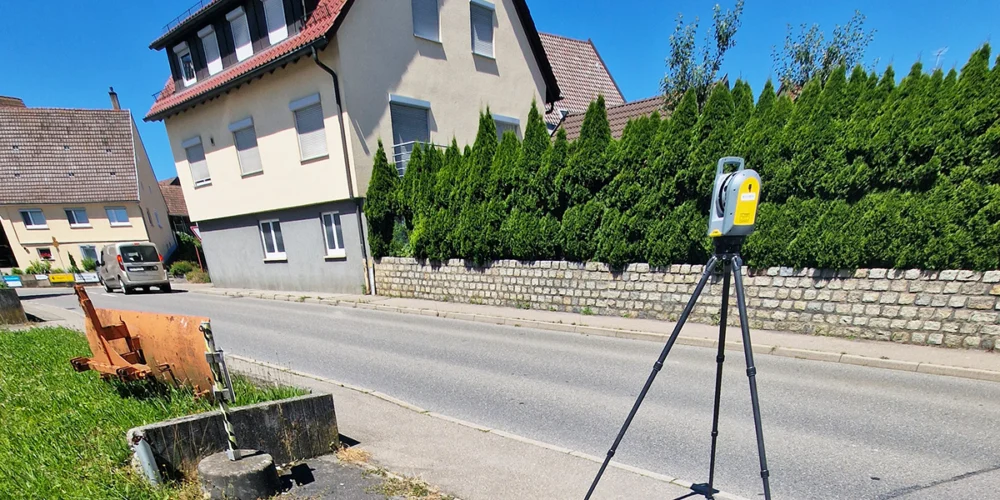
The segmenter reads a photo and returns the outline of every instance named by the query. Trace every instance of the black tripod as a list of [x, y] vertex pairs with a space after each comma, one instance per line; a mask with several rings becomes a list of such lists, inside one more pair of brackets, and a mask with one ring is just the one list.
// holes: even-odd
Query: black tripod
[[765, 500], [771, 500], [769, 481], [756, 382], [756, 370], [754, 365], [741, 272], [743, 262], [739, 252], [744, 237], [719, 237], [714, 240], [715, 252], [706, 265], [705, 270], [654, 366], [597, 474], [586, 496], [589, 500], [636, 414], [654, 380], [664, 363], [690, 313], [720, 260], [723, 266], [723, 282], [714, 402], [709, 478], [707, 483], [695, 484], [691, 486], [692, 493], [681, 498], [693, 495], [702, 495], [707, 499], [712, 500], [718, 491], [714, 487], [714, 478], [716, 457], [723, 363], [724, 359], [730, 278], [734, 278], [749, 383], [756, 436]]

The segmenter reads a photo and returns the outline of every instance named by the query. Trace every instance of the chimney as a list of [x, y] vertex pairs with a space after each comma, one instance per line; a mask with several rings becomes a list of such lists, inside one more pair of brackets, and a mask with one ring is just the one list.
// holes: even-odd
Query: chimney
[[113, 109], [120, 110], [120, 106], [117, 93], [114, 91], [113, 87], [109, 87], [109, 94], [111, 102]]
[[0, 107], [17, 107], [22, 108], [26, 107], [22, 99], [16, 97], [0, 96]]

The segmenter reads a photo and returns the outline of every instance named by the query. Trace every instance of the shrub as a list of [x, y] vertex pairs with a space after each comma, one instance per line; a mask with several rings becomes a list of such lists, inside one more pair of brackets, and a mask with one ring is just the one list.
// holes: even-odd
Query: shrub
[[25, 270], [26, 274], [48, 274], [51, 270], [51, 263], [47, 261], [43, 261], [33, 260]]
[[207, 272], [199, 270], [194, 270], [189, 272], [185, 276], [186, 280], [190, 283], [212, 283], [209, 275]]
[[593, 260], [595, 251], [594, 237], [599, 227], [604, 206], [595, 200], [592, 200], [583, 205], [575, 206], [567, 210], [563, 217], [560, 238], [565, 255], [567, 259], [580, 262]]
[[14, 268], [11, 270], [11, 274], [15, 276], [20, 276], [24, 274], [23, 270], [22, 270], [19, 268]]
[[97, 270], [97, 265], [96, 260], [88, 257], [81, 260], [81, 264], [84, 270], [88, 272], [93, 272]]
[[184, 276], [193, 271], [197, 268], [196, 264], [192, 262], [188, 261], [176, 261], [170, 266], [169, 271], [170, 274], [177, 277]]
[[54, 269], [50, 269], [49, 273], [52, 274], [63, 274], [67, 272], [65, 269], [61, 268], [52, 268]]
[[374, 258], [378, 259], [389, 254], [393, 237], [394, 227], [397, 217], [396, 202], [399, 186], [399, 177], [395, 167], [389, 164], [382, 142], [380, 140], [375, 154], [371, 181], [368, 187], [365, 204], [365, 213], [368, 226], [369, 244]]

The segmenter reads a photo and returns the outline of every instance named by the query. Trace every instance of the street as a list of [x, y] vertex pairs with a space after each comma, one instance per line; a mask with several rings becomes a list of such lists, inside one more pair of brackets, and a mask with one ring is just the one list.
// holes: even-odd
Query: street
[[[597, 456], [605, 455], [661, 349], [661, 344], [336, 307], [188, 293], [106, 294], [97, 287], [88, 289], [97, 307], [210, 316], [220, 348], [237, 354], [376, 390], [429, 410]], [[1000, 413], [1000, 384], [979, 381], [762, 355], [755, 356], [773, 498], [818, 499], [870, 499], [992, 498], [1000, 486], [1000, 452], [996, 442], [997, 418]], [[715, 360], [715, 350], [677, 345], [672, 352], [614, 459], [621, 462], [694, 482], [707, 481]], [[725, 372], [716, 487], [752, 499], [762, 495], [743, 355], [728, 352]], [[19, 290], [22, 300], [76, 310], [76, 300], [69, 289]]]

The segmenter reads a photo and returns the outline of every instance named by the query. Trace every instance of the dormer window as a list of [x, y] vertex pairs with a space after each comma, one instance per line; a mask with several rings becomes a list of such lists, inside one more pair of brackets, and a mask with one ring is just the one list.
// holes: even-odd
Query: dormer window
[[242, 7], [238, 8], [228, 13], [226, 18], [230, 25], [233, 36], [236, 54], [238, 61], [242, 61], [253, 55], [253, 50], [247, 17]]
[[287, 38], [288, 32], [286, 24], [283, 0], [263, 0], [264, 9], [266, 24], [268, 32], [269, 43], [273, 45]]
[[210, 25], [199, 31], [198, 35], [201, 40], [207, 63], [207, 68], [210, 75], [214, 75], [218, 73], [223, 69], [223, 65], [216, 33], [213, 26]]
[[186, 42], [182, 42], [180, 45], [175, 46], [173, 50], [177, 57], [178, 65], [180, 69], [182, 79], [185, 86], [189, 86], [196, 83], [197, 79], [190, 49]]

